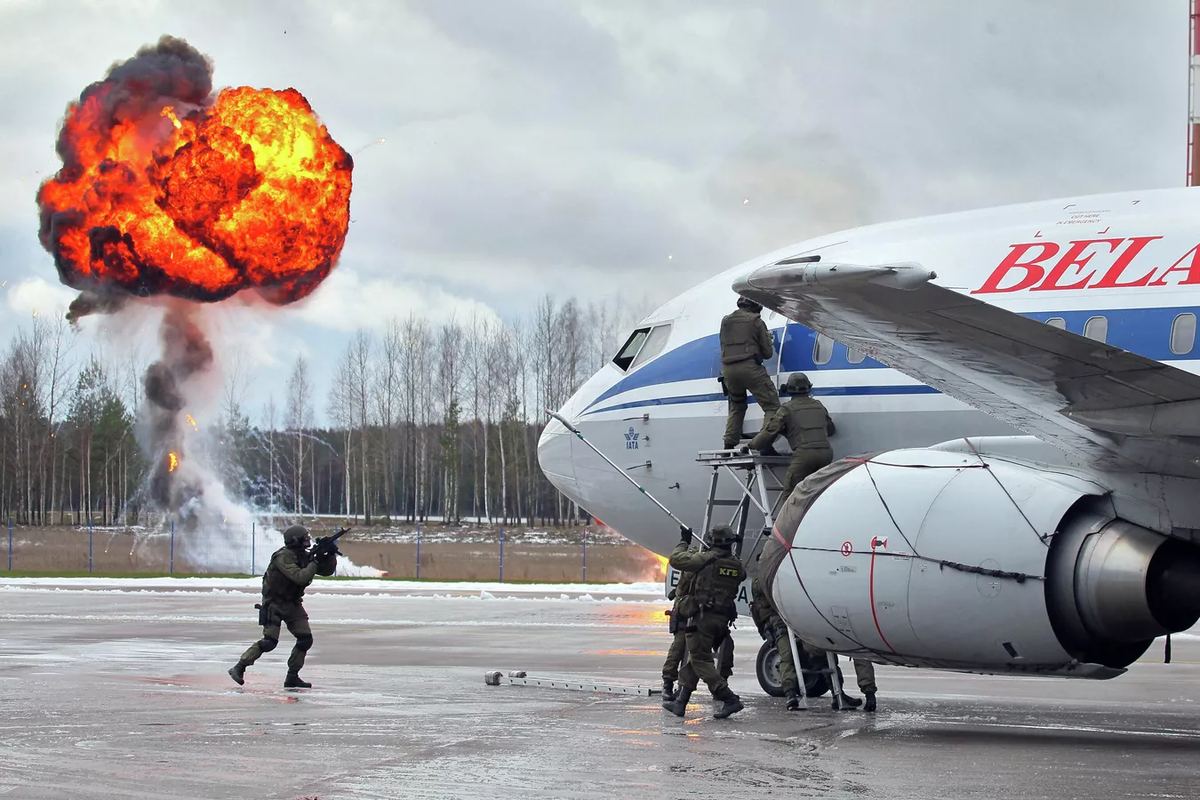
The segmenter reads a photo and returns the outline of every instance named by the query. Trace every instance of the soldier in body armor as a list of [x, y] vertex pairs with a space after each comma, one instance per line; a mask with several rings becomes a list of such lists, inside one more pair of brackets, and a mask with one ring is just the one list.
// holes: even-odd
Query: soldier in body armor
[[834, 424], [823, 404], [810, 396], [811, 383], [804, 373], [794, 372], [788, 378], [786, 389], [791, 396], [767, 422], [763, 429], [750, 443], [747, 449], [768, 452], [776, 438], [781, 434], [786, 436], [792, 451], [792, 459], [785, 476], [784, 497], [788, 497], [796, 486], [809, 475], [832, 462], [833, 455], [828, 438], [836, 432]]
[[[663, 683], [662, 694], [663, 701], [675, 700], [675, 682], [679, 680], [680, 667], [687, 657], [685, 627], [679, 613], [679, 606], [690, 593], [695, 573], [681, 573], [678, 583], [667, 598], [674, 602], [672, 610], [667, 612], [670, 618], [669, 631], [673, 637], [662, 670]], [[728, 647], [722, 648], [718, 642], [716, 649], [719, 669], [722, 676], [727, 679], [732, 675], [733, 661], [733, 639], [727, 639]], [[688, 552], [696, 552], [690, 548]]]
[[307, 549], [311, 543], [308, 529], [296, 524], [284, 532], [284, 546], [274, 553], [264, 574], [259, 620], [263, 627], [263, 637], [245, 651], [235, 666], [228, 671], [232, 679], [240, 685], [244, 684], [244, 673], [263, 653], [273, 651], [278, 643], [282, 622], [296, 640], [287, 662], [288, 672], [283, 685], [287, 688], [311, 688], [311, 683], [301, 680], [299, 673], [305, 662], [306, 653], [314, 644], [308, 615], [303, 606], [303, 592], [317, 574], [326, 576], [334, 574], [336, 567], [336, 554], [331, 554], [319, 560], [308, 560]]
[[771, 360], [774, 350], [772, 337], [760, 315], [762, 306], [746, 298], [738, 298], [736, 310], [725, 316], [721, 322], [719, 338], [721, 348], [722, 380], [728, 399], [727, 427], [724, 436], [724, 449], [732, 449], [738, 447], [743, 434], [742, 429], [748, 405], [747, 391], [753, 396], [764, 412], [764, 426], [780, 407], [778, 391], [762, 362]]
[[691, 591], [678, 605], [679, 622], [684, 628], [688, 660], [679, 673], [679, 691], [673, 701], [664, 701], [663, 708], [680, 717], [684, 716], [691, 696], [701, 679], [706, 683], [714, 699], [722, 705], [713, 713], [716, 718], [725, 718], [745, 708], [739, 697], [732, 692], [714, 662], [714, 651], [729, 634], [730, 623], [737, 617], [736, 596], [746, 572], [741, 562], [731, 553], [737, 537], [728, 525], [717, 525], [709, 533], [709, 551], [697, 552], [689, 549], [692, 534], [690, 529], [681, 527], [681, 541], [672, 552], [668, 563], [682, 572], [693, 575]]
[[792, 653], [791, 642], [786, 625], [782, 619], [762, 584], [759, 576], [752, 578], [750, 606], [752, 617], [762, 638], [773, 643], [777, 649], [780, 679], [785, 692], [786, 709], [790, 711], [799, 710], [799, 684]]

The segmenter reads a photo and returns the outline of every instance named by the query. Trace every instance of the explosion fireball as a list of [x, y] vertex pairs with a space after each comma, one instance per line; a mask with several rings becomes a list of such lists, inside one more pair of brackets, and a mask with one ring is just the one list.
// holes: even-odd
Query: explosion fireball
[[54, 258], [62, 283], [90, 293], [72, 306], [71, 318], [120, 302], [121, 295], [169, 295], [207, 302], [222, 300], [244, 289], [257, 288], [271, 303], [286, 304], [307, 296], [329, 274], [344, 243], [348, 227], [352, 160], [318, 121], [306, 99], [297, 90], [227, 89], [212, 97], [211, 63], [184, 40], [165, 36], [155, 46], [142, 48], [134, 58], [113, 67], [105, 79], [89, 86], [68, 109], [56, 147], [64, 167], [39, 188], [40, 240]]
[[139, 407], [139, 440], [151, 466], [145, 489], [151, 501], [181, 524], [187, 546], [207, 545], [196, 560], [227, 570], [233, 542], [214, 558], [211, 542], [224, 536], [232, 511], [241, 521], [234, 526], [249, 530], [249, 512], [235, 507], [207, 459], [188, 448], [189, 438], [204, 435], [184, 408], [185, 402], [201, 402], [217, 366], [219, 350], [210, 344], [204, 307], [249, 288], [279, 306], [308, 296], [333, 269], [348, 233], [352, 159], [316, 118], [307, 100], [296, 90], [236, 88], [213, 93], [211, 62], [183, 39], [165, 36], [127, 61], [114, 65], [104, 79], [90, 85], [68, 106], [56, 147], [64, 166], [38, 189], [41, 244], [53, 257], [61, 282], [82, 291], [66, 315], [73, 321], [89, 313], [144, 307], [130, 299], [170, 295], [160, 329], [161, 356], [144, 374], [145, 402]]

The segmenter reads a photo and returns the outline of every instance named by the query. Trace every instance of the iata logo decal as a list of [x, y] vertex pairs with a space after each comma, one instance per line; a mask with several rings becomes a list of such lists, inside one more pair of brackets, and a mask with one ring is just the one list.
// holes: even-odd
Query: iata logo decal
[[626, 444], [626, 450], [639, 449], [639, 445], [638, 442], [640, 434], [631, 426], [625, 434]]
[[1160, 236], [1083, 239], [1063, 244], [1047, 241], [1028, 242], [1010, 245], [1010, 251], [981, 286], [971, 294], [1115, 288], [1151, 287], [1200, 284], [1200, 243], [1176, 259], [1173, 253], [1170, 266], [1163, 266], [1167, 259], [1143, 253], [1147, 246], [1164, 237]]

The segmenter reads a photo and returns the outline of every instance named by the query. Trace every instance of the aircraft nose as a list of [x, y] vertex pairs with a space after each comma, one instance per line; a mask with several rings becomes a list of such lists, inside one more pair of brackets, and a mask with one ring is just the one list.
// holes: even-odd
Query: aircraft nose
[[560, 490], [570, 495], [576, 484], [576, 480], [572, 458], [572, 440], [573, 436], [563, 424], [552, 418], [543, 431], [539, 439], [537, 449], [539, 465], [550, 481]]

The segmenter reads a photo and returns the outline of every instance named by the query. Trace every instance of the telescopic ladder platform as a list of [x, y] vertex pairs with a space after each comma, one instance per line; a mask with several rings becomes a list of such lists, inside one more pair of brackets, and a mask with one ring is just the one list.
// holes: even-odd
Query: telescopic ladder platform
[[[711, 468], [711, 477], [702, 530], [706, 533], [715, 522], [715, 510], [721, 506], [735, 507], [729, 523], [735, 530], [740, 540], [744, 537], [751, 505], [763, 515], [763, 528], [746, 557], [751, 561], [763, 538], [769, 535], [784, 499], [783, 483], [777, 470], [788, 467], [791, 459], [786, 455], [764, 455], [754, 451], [746, 452], [737, 449], [731, 450], [700, 450], [696, 459], [697, 463]], [[738, 489], [737, 497], [730, 499], [717, 497], [722, 473], [730, 477]], [[739, 558], [742, 548], [738, 547]]]

